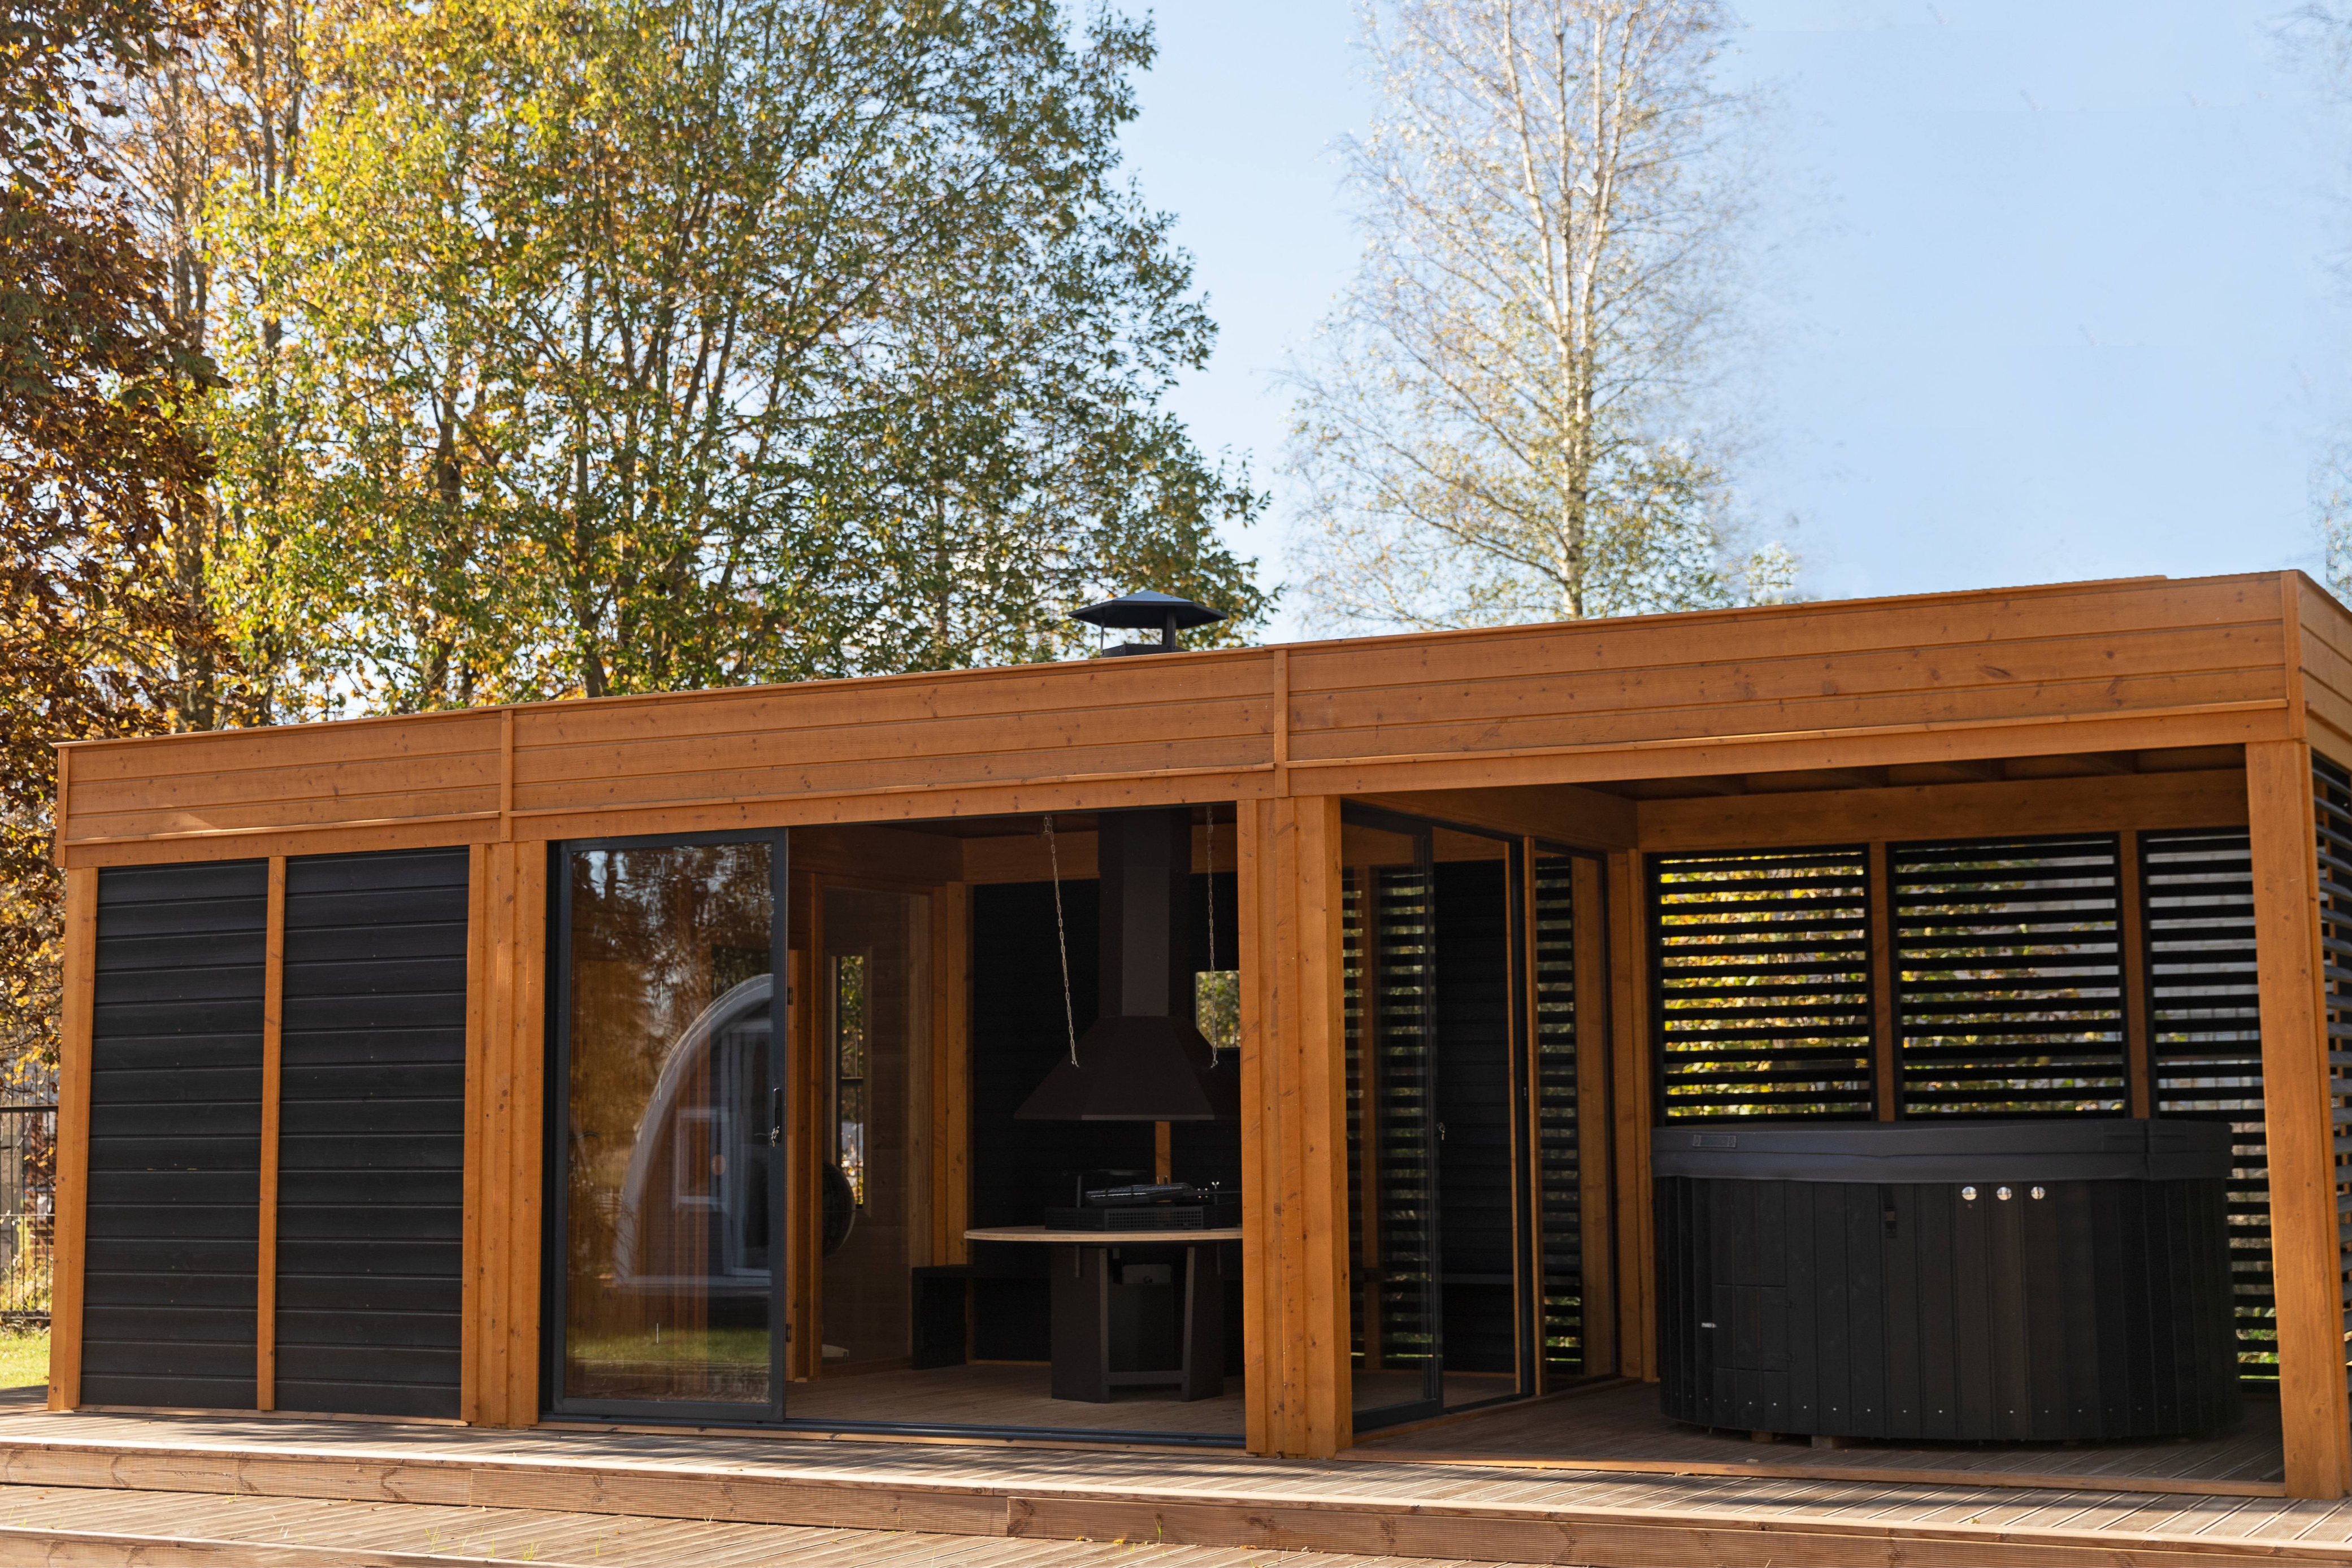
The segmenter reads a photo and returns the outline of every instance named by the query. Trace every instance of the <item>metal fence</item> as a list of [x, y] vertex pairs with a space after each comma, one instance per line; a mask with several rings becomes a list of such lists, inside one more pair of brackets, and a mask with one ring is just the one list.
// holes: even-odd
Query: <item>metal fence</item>
[[57, 1115], [55, 1103], [0, 1105], [0, 1326], [41, 1327], [47, 1325], [50, 1311], [55, 1202]]

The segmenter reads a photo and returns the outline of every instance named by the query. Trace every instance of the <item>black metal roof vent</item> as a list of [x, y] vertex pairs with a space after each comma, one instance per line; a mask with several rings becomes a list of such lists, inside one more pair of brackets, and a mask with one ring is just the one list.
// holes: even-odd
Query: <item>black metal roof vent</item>
[[1211, 624], [1225, 619], [1225, 613], [1191, 601], [1150, 591], [1140, 591], [1072, 612], [1073, 618], [1102, 628], [1124, 630], [1160, 630], [1160, 643], [1125, 643], [1104, 650], [1104, 656], [1135, 655], [1178, 651], [1178, 631]]

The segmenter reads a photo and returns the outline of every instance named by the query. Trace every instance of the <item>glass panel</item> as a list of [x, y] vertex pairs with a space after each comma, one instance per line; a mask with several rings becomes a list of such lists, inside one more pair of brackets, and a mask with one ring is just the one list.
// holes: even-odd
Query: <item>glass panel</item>
[[772, 894], [771, 843], [579, 850], [568, 855], [570, 988], [564, 1353], [561, 1396], [566, 1399], [772, 1404], [770, 1088]]
[[823, 1264], [823, 1365], [828, 1374], [902, 1366], [911, 1349], [911, 1268], [931, 1263], [929, 898], [921, 894], [835, 886], [824, 892], [822, 926], [829, 998], [836, 1163], [853, 1197], [845, 1231], [829, 1234]]

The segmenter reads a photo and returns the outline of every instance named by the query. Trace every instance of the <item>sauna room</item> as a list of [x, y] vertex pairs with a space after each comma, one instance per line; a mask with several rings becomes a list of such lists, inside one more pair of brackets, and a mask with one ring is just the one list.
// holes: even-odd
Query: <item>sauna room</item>
[[424, 1416], [493, 1427], [614, 1425], [1234, 1446], [1256, 1454], [1675, 1467], [1852, 1467], [2032, 1479], [2083, 1463], [2330, 1498], [2352, 1489], [2346, 1348], [2352, 1054], [2337, 1049], [2352, 967], [2352, 615], [2298, 573], [2095, 583], [1246, 648], [1184, 650], [1172, 623], [1137, 657], [568, 702], [62, 747], [57, 812], [68, 895], [52, 1406]]

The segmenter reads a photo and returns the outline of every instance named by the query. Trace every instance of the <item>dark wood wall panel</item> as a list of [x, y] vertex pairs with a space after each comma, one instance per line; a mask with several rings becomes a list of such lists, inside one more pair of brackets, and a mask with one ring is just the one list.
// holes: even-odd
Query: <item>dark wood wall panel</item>
[[108, 869], [100, 877], [91, 1061], [82, 1399], [89, 1404], [248, 1408], [255, 1405], [263, 1013], [268, 898], [266, 861]]
[[280, 1409], [456, 1417], [459, 1411], [468, 852], [460, 849], [292, 859], [287, 868], [278, 1234], [277, 1405]]

